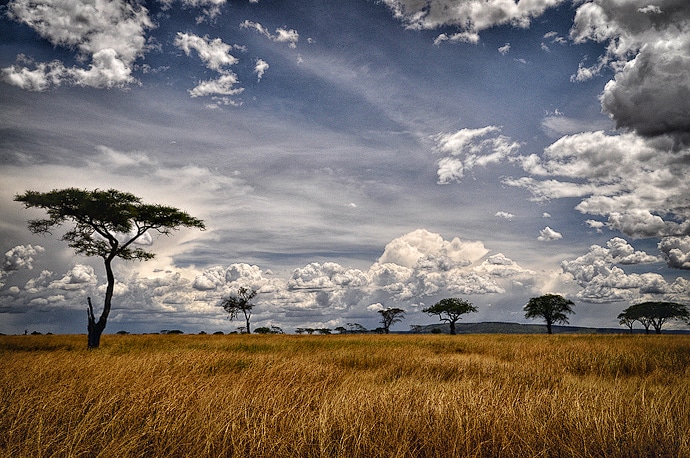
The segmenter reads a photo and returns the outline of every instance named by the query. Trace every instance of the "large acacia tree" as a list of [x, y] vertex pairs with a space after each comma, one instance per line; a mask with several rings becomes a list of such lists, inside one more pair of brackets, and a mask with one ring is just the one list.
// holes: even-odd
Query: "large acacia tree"
[[456, 322], [460, 319], [462, 315], [471, 312], [478, 312], [477, 308], [469, 302], [463, 299], [457, 298], [444, 298], [432, 306], [421, 311], [430, 315], [436, 315], [443, 321], [448, 321], [450, 328], [450, 334], [455, 335], [456, 333]]
[[111, 189], [93, 191], [71, 188], [47, 192], [27, 191], [23, 194], [15, 196], [15, 201], [22, 202], [26, 208], [39, 208], [47, 210], [48, 218], [29, 220], [28, 227], [31, 232], [41, 234], [51, 234], [52, 229], [68, 223], [74, 224], [61, 237], [77, 254], [100, 257], [104, 260], [107, 282], [102, 313], [97, 322], [94, 314], [91, 299], [88, 297], [88, 348], [99, 348], [101, 335], [105, 328], [111, 308], [115, 281], [112, 266], [113, 261], [117, 258], [125, 260], [151, 260], [155, 255], [135, 243], [145, 234], [150, 231], [167, 235], [181, 227], [205, 228], [204, 222], [176, 208], [162, 205], [143, 204], [141, 199], [132, 194]]
[[575, 304], [571, 301], [559, 295], [553, 294], [547, 294], [539, 297], [531, 298], [528, 303], [524, 306], [525, 314], [525, 318], [543, 318], [546, 324], [548, 334], [552, 334], [552, 324], [557, 323], [568, 324], [568, 314], [575, 312], [571, 309]]

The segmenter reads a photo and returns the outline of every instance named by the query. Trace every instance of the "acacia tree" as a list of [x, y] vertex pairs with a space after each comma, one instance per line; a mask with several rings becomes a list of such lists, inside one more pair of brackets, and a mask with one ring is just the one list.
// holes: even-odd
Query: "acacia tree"
[[384, 309], [376, 311], [383, 316], [381, 322], [383, 325], [384, 334], [388, 334], [391, 326], [396, 323], [400, 322], [404, 319], [405, 311], [399, 308], [389, 308]]
[[628, 325], [632, 332], [632, 322], [636, 321], [640, 322], [645, 328], [645, 332], [649, 333], [650, 325], [654, 328], [656, 333], [660, 334], [664, 324], [671, 320], [679, 320], [690, 321], [690, 312], [687, 306], [682, 304], [670, 302], [649, 301], [633, 305], [627, 308], [618, 316], [622, 324], [624, 319], [631, 323]]
[[236, 318], [241, 311], [246, 321], [246, 333], [251, 335], [250, 322], [251, 315], [254, 305], [251, 301], [257, 294], [256, 290], [244, 287], [240, 287], [236, 295], [231, 295], [223, 299], [220, 304], [229, 315], [231, 321]]
[[574, 313], [571, 307], [575, 305], [571, 300], [568, 300], [559, 295], [551, 294], [547, 294], [542, 296], [530, 299], [528, 303], [524, 306], [525, 314], [525, 318], [542, 318], [545, 320], [548, 334], [552, 334], [552, 324], [557, 323], [568, 324], [568, 319], [567, 314]]
[[630, 331], [631, 335], [633, 332], [633, 326], [636, 319], [632, 318], [633, 317], [623, 312], [617, 316], [620, 325], [624, 325], [628, 327]]
[[467, 301], [459, 298], [445, 298], [428, 308], [423, 309], [422, 311], [430, 315], [437, 315], [441, 320], [449, 323], [450, 327], [450, 334], [455, 335], [456, 333], [456, 322], [460, 319], [462, 315], [471, 312], [478, 312], [477, 308]]
[[111, 263], [116, 259], [145, 261], [154, 258], [154, 254], [143, 249], [140, 245], [135, 247], [135, 242], [150, 230], [166, 236], [181, 227], [191, 227], [205, 229], [203, 221], [173, 207], [145, 204], [137, 197], [132, 194], [111, 189], [90, 191], [72, 188], [47, 192], [27, 191], [23, 194], [15, 196], [15, 201], [22, 202], [26, 208], [39, 208], [47, 210], [48, 218], [28, 221], [28, 227], [31, 232], [39, 234], [50, 234], [52, 229], [70, 221], [74, 226], [61, 237], [77, 254], [101, 257], [104, 262], [107, 282], [102, 313], [97, 322], [94, 314], [91, 298], [87, 298], [88, 330], [88, 348], [99, 348], [101, 335], [105, 328], [111, 308], [115, 281]]

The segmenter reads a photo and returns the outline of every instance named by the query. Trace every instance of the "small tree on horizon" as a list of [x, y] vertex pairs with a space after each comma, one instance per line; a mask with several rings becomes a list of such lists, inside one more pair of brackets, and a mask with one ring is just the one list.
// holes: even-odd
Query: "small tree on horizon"
[[388, 334], [392, 325], [403, 320], [405, 316], [405, 310], [398, 308], [389, 308], [391, 307], [385, 309], [376, 311], [381, 314], [382, 318], [381, 322], [383, 326], [383, 330], [385, 334]]
[[252, 311], [254, 304], [250, 301], [256, 296], [257, 291], [253, 289], [244, 287], [239, 287], [237, 294], [231, 295], [223, 299], [220, 305], [229, 315], [231, 321], [238, 317], [240, 311], [243, 315], [246, 323], [246, 333], [251, 335], [250, 320]]
[[423, 309], [422, 312], [432, 315], [437, 315], [441, 320], [449, 323], [451, 336], [456, 334], [456, 323], [461, 317], [464, 314], [478, 311], [476, 307], [466, 300], [458, 298], [445, 298], [428, 308]]
[[47, 192], [27, 191], [23, 194], [15, 196], [14, 200], [24, 204], [25, 208], [39, 208], [47, 210], [48, 218], [28, 221], [28, 229], [35, 234], [51, 234], [51, 230], [71, 221], [74, 226], [66, 231], [61, 238], [78, 254], [91, 257], [96, 256], [101, 257], [104, 262], [107, 283], [105, 292], [103, 309], [97, 322], [90, 297], [87, 298], [88, 334], [88, 349], [99, 348], [101, 336], [106, 326], [112, 304], [115, 282], [112, 264], [115, 259], [146, 261], [154, 258], [155, 254], [144, 250], [140, 245], [135, 247], [137, 241], [150, 230], [166, 236], [180, 227], [205, 228], [204, 222], [174, 207], [141, 203], [141, 199], [131, 194], [113, 189], [88, 191], [75, 188], [68, 188]]
[[548, 334], [552, 334], [552, 324], [557, 323], [568, 324], [568, 319], [567, 314], [574, 313], [571, 307], [575, 305], [571, 300], [568, 300], [559, 295], [553, 294], [547, 294], [539, 297], [531, 298], [528, 303], [524, 306], [525, 314], [525, 318], [543, 318], [546, 324]]
[[632, 334], [633, 332], [633, 326], [636, 320], [636, 319], [631, 317], [631, 315], [627, 314], [624, 311], [617, 316], [620, 325], [624, 325], [629, 328], [630, 333]]

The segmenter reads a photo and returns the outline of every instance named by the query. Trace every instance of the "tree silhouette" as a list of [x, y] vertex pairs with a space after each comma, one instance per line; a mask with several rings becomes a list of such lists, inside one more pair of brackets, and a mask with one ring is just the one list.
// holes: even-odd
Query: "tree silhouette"
[[620, 325], [624, 325], [628, 327], [630, 331], [631, 335], [633, 332], [633, 327], [634, 323], [636, 320], [636, 318], [632, 318], [632, 316], [624, 312], [621, 312], [617, 317], [618, 320]]
[[399, 308], [389, 308], [391, 307], [385, 309], [376, 311], [381, 314], [382, 318], [381, 322], [383, 326], [383, 330], [385, 334], [388, 334], [391, 326], [396, 323], [400, 322], [404, 319], [405, 311]]
[[220, 304], [225, 311], [229, 314], [229, 318], [232, 322], [238, 315], [241, 311], [246, 321], [246, 333], [251, 335], [250, 321], [252, 310], [255, 305], [250, 302], [256, 295], [258, 291], [244, 287], [239, 287], [237, 295], [231, 295], [223, 299]]
[[88, 327], [88, 348], [99, 348], [101, 335], [105, 328], [111, 308], [115, 282], [112, 264], [116, 258], [127, 260], [148, 260], [154, 258], [154, 254], [134, 244], [147, 232], [152, 231], [166, 236], [181, 227], [192, 227], [205, 230], [204, 222], [173, 207], [145, 204], [137, 197], [132, 194], [111, 189], [104, 191], [98, 189], [91, 191], [71, 188], [47, 192], [27, 191], [23, 194], [15, 196], [15, 201], [22, 202], [26, 208], [39, 208], [47, 210], [48, 218], [28, 221], [28, 227], [31, 232], [39, 234], [51, 234], [51, 230], [69, 221], [75, 225], [61, 237], [77, 254], [101, 257], [104, 262], [107, 282], [102, 313], [97, 322], [94, 314], [91, 298], [87, 299]]
[[670, 302], [649, 301], [633, 305], [625, 309], [618, 316], [620, 324], [626, 324], [632, 330], [632, 324], [636, 321], [640, 322], [645, 328], [645, 332], [649, 333], [650, 326], [654, 328], [656, 333], [660, 334], [664, 324], [671, 320], [682, 320], [686, 321], [690, 320], [690, 312], [687, 306], [682, 304]]
[[464, 313], [477, 312], [477, 308], [467, 301], [459, 298], [444, 298], [431, 307], [423, 309], [422, 311], [430, 315], [436, 315], [443, 321], [447, 321], [450, 326], [450, 334], [455, 335], [456, 333], [456, 323]]
[[524, 306], [525, 314], [525, 318], [543, 318], [546, 323], [548, 333], [552, 335], [552, 324], [557, 323], [568, 324], [568, 319], [567, 314], [574, 313], [571, 307], [575, 304], [559, 295], [551, 294], [547, 294], [542, 296], [530, 299], [528, 303]]

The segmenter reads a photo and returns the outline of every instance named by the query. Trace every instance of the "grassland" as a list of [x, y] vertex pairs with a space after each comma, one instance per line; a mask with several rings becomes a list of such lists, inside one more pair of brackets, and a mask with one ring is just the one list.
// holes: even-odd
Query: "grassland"
[[462, 457], [690, 457], [690, 336], [463, 335], [227, 336], [106, 336], [98, 351], [87, 351], [85, 336], [0, 336], [0, 455], [8, 457], [217, 457]]

